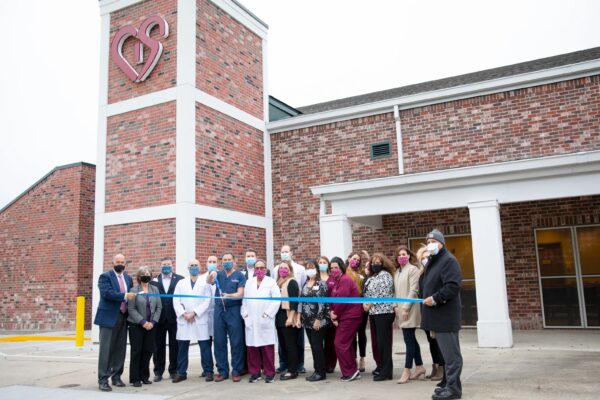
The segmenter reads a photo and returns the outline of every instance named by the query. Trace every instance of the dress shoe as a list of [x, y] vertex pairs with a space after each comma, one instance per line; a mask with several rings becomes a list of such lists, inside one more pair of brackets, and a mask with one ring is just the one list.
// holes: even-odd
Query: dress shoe
[[438, 394], [433, 394], [432, 396], [432, 400], [448, 400], [461, 399], [461, 395], [451, 393], [451, 392], [447, 390], [444, 390]]
[[174, 383], [178, 383], [187, 379], [187, 376], [179, 375], [175, 375], [175, 376], [172, 381]]
[[155, 382], [159, 382], [163, 379], [162, 376], [163, 375], [156, 375], [156, 377], [155, 375], [153, 379], [154, 381]]
[[333, 373], [335, 368], [327, 368], [326, 371], [326, 373]]
[[168, 375], [170, 375], [169, 379], [172, 380], [178, 375], [175, 373], [171, 373]]
[[372, 371], [372, 375], [377, 376], [378, 374], [379, 376], [381, 372], [380, 368], [377, 368]]
[[444, 388], [446, 385], [446, 380], [442, 380], [436, 384], [437, 387]]
[[227, 377], [229, 376], [225, 376], [218, 373], [214, 378], [214, 382], [221, 382], [229, 378]]
[[421, 379], [421, 376], [424, 379], [426, 372], [425, 368], [421, 365], [422, 366], [416, 366], [414, 373], [411, 374], [409, 379], [412, 380], [417, 380]]
[[232, 374], [232, 381], [237, 383], [241, 381], [241, 375], [237, 374]]
[[304, 374], [306, 373], [306, 369], [303, 367], [299, 367], [298, 369], [298, 373], [300, 374]]
[[443, 392], [445, 389], [445, 387], [437, 387], [434, 389], [434, 393], [437, 394], [439, 394]]
[[137, 387], [142, 387], [142, 383], [139, 381], [135, 381], [137, 382], [133, 382], [132, 385], [132, 386]]
[[326, 380], [326, 376], [315, 373], [310, 376], [305, 378], [307, 381], [311, 382], [315, 382], [319, 381]]
[[385, 376], [380, 374], [380, 375], [375, 376], [373, 377], [373, 381], [379, 381], [392, 380], [392, 377], [390, 376]]
[[102, 391], [112, 391], [112, 387], [107, 383], [109, 382], [103, 382], [99, 383], [99, 389]]
[[147, 379], [142, 380], [142, 383], [146, 385], [150, 384], [154, 383], [153, 382]]
[[115, 386], [120, 387], [124, 387], [126, 386], [124, 382], [122, 381], [120, 377], [113, 379], [112, 380], [112, 385]]
[[284, 374], [283, 373], [280, 377], [280, 380], [284, 381], [289, 380], [295, 379], [298, 377], [298, 373], [292, 373], [288, 372]]
[[248, 374], [248, 371], [246, 370], [242, 370], [239, 374], [239, 376], [244, 376]]
[[206, 377], [207, 373], [203, 371], [201, 375], [200, 374], [201, 379], [202, 377]]
[[205, 380], [206, 382], [210, 382], [214, 381], [214, 377], [213, 373], [206, 373], [205, 376]]

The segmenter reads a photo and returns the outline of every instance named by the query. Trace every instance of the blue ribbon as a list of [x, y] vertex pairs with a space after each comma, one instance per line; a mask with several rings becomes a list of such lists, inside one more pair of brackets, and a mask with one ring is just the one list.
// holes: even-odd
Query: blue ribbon
[[147, 293], [143, 293], [142, 296], [157, 297], [172, 297], [210, 299], [235, 300], [251, 300], [274, 301], [302, 302], [305, 303], [330, 303], [341, 304], [384, 303], [422, 303], [423, 299], [413, 298], [389, 298], [351, 297], [282, 297], [278, 298], [268, 297], [245, 297], [239, 298], [233, 297], [207, 296], [187, 294], [169, 294]]

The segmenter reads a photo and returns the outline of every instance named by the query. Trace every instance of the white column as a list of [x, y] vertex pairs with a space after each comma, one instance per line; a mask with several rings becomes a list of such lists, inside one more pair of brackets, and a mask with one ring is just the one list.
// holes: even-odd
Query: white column
[[335, 256], [340, 256], [343, 260], [352, 250], [352, 227], [350, 222], [346, 215], [322, 215], [320, 218], [320, 234], [321, 254], [326, 256], [330, 259]]
[[479, 347], [512, 347], [513, 343], [511, 322], [509, 317], [503, 251], [502, 237], [499, 208], [497, 200], [468, 203], [470, 220], [472, 240], [478, 317], [477, 328]]

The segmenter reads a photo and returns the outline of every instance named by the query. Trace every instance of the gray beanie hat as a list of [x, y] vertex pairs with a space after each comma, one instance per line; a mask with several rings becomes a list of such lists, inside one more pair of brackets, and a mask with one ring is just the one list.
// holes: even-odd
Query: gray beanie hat
[[445, 244], [444, 235], [439, 230], [435, 229], [433, 229], [428, 235], [427, 233], [426, 239], [434, 239], [443, 244], [444, 246]]

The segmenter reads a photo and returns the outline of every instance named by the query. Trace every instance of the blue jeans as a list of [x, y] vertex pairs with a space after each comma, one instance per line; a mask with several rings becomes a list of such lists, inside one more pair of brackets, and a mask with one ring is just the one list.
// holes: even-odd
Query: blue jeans
[[[298, 368], [299, 370], [304, 368], [305, 339], [305, 332], [303, 327], [299, 330], [297, 343], [298, 353]], [[285, 353], [285, 347], [279, 342], [278, 348], [279, 364], [279, 368], [282, 370], [287, 369], [287, 357]]]
[[245, 348], [244, 339], [245, 331], [243, 319], [242, 319], [239, 306], [229, 306], [225, 309], [216, 305], [214, 315], [214, 351], [218, 372], [225, 377], [229, 377], [229, 366], [228, 357], [227, 338], [229, 338], [231, 349], [231, 365], [233, 375], [239, 375], [245, 368]]
[[[178, 340], [177, 374], [181, 376], [187, 376], [190, 341]], [[213, 373], [213, 361], [211, 347], [211, 339], [203, 341], [198, 341], [200, 350], [202, 370], [206, 373]]]

